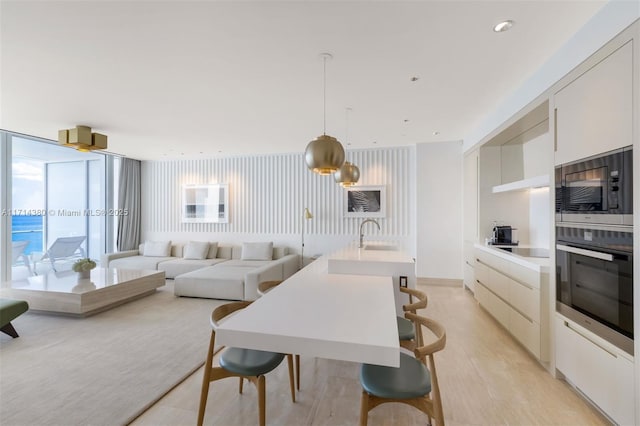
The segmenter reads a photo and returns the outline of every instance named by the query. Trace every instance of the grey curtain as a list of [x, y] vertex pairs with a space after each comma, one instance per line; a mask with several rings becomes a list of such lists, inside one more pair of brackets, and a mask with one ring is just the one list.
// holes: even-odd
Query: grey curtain
[[137, 249], [140, 241], [141, 219], [141, 161], [124, 158], [122, 158], [119, 177], [118, 202], [118, 208], [121, 212], [126, 210], [128, 214], [119, 216], [118, 220], [117, 239], [116, 243], [118, 251], [132, 250]]

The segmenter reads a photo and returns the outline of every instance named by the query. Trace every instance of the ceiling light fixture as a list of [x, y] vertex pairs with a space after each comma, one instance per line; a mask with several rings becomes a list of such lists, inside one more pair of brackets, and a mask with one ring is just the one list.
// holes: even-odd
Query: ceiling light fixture
[[[360, 175], [360, 171], [358, 167], [354, 164], [346, 160], [343, 165], [334, 173], [334, 177], [335, 181], [343, 187], [350, 187], [354, 185], [358, 182]], [[345, 136], [345, 140], [349, 146], [348, 140], [349, 120], [349, 112], [353, 110], [350, 108], [346, 108], [345, 117], [346, 127]]]
[[343, 165], [345, 157], [345, 152], [343, 146], [336, 138], [326, 135], [326, 61], [332, 59], [332, 55], [328, 53], [321, 53], [323, 62], [323, 135], [310, 142], [307, 146], [305, 152], [305, 160], [308, 167], [312, 171], [321, 175], [328, 175], [334, 173]]
[[99, 133], [92, 133], [90, 127], [81, 125], [79, 125], [72, 129], [62, 130], [58, 130], [58, 141], [60, 145], [73, 148], [79, 151], [86, 152], [94, 150], [107, 149], [107, 136]]
[[504, 32], [510, 29], [513, 25], [513, 21], [511, 20], [505, 20], [495, 25], [493, 29], [494, 32]]

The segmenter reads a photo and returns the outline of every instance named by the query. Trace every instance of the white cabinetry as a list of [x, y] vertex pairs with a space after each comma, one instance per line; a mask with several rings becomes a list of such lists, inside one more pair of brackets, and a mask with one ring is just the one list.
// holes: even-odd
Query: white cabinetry
[[554, 94], [555, 146], [555, 165], [562, 164], [633, 144], [632, 134], [633, 124], [632, 108], [633, 52], [632, 40], [622, 46]]
[[596, 404], [619, 425], [634, 425], [634, 361], [627, 354], [578, 325], [556, 313], [556, 367], [566, 378], [570, 382]]
[[549, 334], [544, 305], [541, 301], [547, 293], [548, 281], [548, 274], [537, 271], [515, 263], [484, 250], [476, 248], [475, 253], [476, 260], [475, 271], [477, 300], [499, 322], [526, 348], [539, 360], [545, 362], [549, 360], [548, 347]]

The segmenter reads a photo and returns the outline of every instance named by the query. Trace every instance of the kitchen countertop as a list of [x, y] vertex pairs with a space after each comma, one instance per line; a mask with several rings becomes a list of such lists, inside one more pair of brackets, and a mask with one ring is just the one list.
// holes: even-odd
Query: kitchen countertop
[[[358, 242], [354, 241], [349, 245], [327, 256], [329, 260], [362, 261], [384, 262], [403, 263], [409, 263], [414, 264], [414, 258], [399, 248], [399, 246], [393, 243], [378, 241], [365, 241], [363, 246], [378, 247], [378, 249], [374, 249], [358, 248]], [[391, 247], [392, 246], [396, 248], [387, 250], [384, 247]]]
[[[550, 258], [524, 257], [501, 249], [498, 247], [506, 247], [513, 248], [517, 247], [522, 248], [542, 248], [529, 245], [507, 246], [495, 246], [476, 243], [473, 247], [477, 248], [504, 259], [518, 264], [541, 273], [549, 273], [550, 269]], [[552, 256], [554, 252], [549, 249], [550, 256]]]

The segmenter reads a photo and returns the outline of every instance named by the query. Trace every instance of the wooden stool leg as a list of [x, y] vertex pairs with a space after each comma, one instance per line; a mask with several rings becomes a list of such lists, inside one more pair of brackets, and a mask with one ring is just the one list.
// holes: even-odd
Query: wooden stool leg
[[266, 403], [265, 380], [265, 376], [262, 375], [257, 378], [258, 397], [259, 409], [259, 426], [265, 426], [266, 420], [266, 412], [265, 414], [266, 407]]
[[361, 398], [360, 417], [360, 426], [367, 426], [368, 421], [369, 401], [369, 397], [368, 393], [364, 390], [363, 389]]
[[203, 380], [202, 384], [200, 402], [197, 423], [198, 426], [202, 426], [203, 422], [204, 416], [208, 395], [209, 387], [211, 379], [211, 372], [213, 361], [213, 349], [215, 336], [212, 331], [208, 353], [204, 368]]
[[295, 355], [295, 359], [296, 379], [296, 385], [298, 392], [300, 389], [300, 355]]
[[242, 394], [243, 390], [243, 378], [241, 377], [239, 377], [239, 393]]
[[287, 358], [289, 377], [290, 388], [292, 401], [293, 402], [295, 403], [295, 395], [294, 374], [293, 357], [290, 353], [289, 355], [288, 353]]

